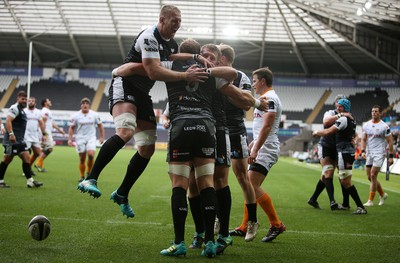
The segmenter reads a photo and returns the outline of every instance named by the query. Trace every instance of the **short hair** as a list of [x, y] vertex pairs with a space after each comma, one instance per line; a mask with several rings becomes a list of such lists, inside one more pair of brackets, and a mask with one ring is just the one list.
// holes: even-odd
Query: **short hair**
[[44, 98], [43, 100], [42, 98], [41, 105], [43, 107], [44, 107], [48, 99], [49, 98]]
[[179, 52], [182, 53], [199, 54], [200, 52], [201, 45], [195, 40], [190, 38], [182, 41], [179, 46]]
[[206, 48], [208, 49], [217, 55], [216, 59], [218, 60], [221, 57], [222, 53], [221, 55], [221, 50], [219, 49], [217, 45], [213, 44], [209, 43], [211, 44], [206, 44], [201, 47], [201, 51], [202, 50]]
[[166, 5], [162, 6], [162, 7], [160, 11], [160, 15], [158, 16], [163, 17], [168, 17], [171, 15], [169, 14], [177, 13], [181, 13], [180, 9], [177, 7], [173, 5]]
[[21, 90], [21, 92], [20, 90], [17, 94], [17, 98], [23, 97], [27, 97], [27, 96], [26, 92]]
[[371, 108], [374, 109], [372, 108], [377, 108], [379, 111], [380, 113], [382, 109], [380, 105], [375, 105]]
[[263, 77], [264, 78], [268, 87], [271, 87], [273, 82], [273, 74], [271, 70], [267, 67], [263, 67], [263, 68], [258, 69], [254, 71], [253, 71], [252, 75], [257, 75], [257, 76], [260, 81]]
[[227, 59], [229, 63], [233, 64], [233, 63], [235, 59], [235, 53], [234, 49], [230, 46], [222, 43], [218, 45], [218, 46], [221, 51], [222, 56], [225, 56]]

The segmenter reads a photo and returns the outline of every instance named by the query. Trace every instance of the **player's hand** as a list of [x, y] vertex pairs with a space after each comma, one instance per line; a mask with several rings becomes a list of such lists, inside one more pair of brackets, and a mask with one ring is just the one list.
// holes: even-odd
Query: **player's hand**
[[104, 143], [104, 139], [102, 137], [100, 140], [99, 138], [99, 143], [102, 145]]
[[198, 59], [199, 62], [203, 64], [206, 68], [210, 68], [215, 67], [214, 63], [213, 63], [204, 57], [200, 55], [199, 55], [197, 59]]
[[254, 164], [256, 160], [257, 153], [252, 151], [251, 150], [250, 156], [248, 158], [248, 164]]
[[361, 155], [362, 158], [365, 159], [366, 159], [366, 153], [364, 151]]
[[262, 97], [258, 100], [260, 100], [260, 106], [256, 109], [258, 109], [262, 111], [266, 111], [268, 108], [268, 99], [266, 97]]
[[70, 146], [74, 146], [72, 140], [68, 140], [68, 145]]
[[190, 83], [191, 82], [206, 82], [204, 81], [208, 79], [208, 74], [209, 73], [205, 72], [205, 68], [200, 68], [196, 66], [198, 65], [192, 65], [185, 73], [185, 80]]
[[163, 122], [163, 126], [166, 130], [167, 129], [170, 127], [170, 120], [167, 120]]
[[390, 167], [394, 162], [393, 158], [389, 158], [388, 163]]
[[319, 136], [318, 133], [320, 131], [316, 130], [314, 132], [313, 130], [312, 136], [317, 137]]
[[9, 139], [11, 143], [15, 143], [16, 142], [16, 138], [14, 134], [10, 135], [9, 134]]

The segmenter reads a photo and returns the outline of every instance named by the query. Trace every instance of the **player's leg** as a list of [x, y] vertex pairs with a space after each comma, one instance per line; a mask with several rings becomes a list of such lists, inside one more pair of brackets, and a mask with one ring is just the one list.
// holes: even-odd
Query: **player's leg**
[[202, 252], [202, 256], [212, 257], [216, 255], [216, 250], [214, 236], [214, 224], [216, 215], [217, 199], [216, 192], [213, 186], [213, 175], [215, 166], [214, 159], [206, 158], [195, 158], [194, 162], [195, 168], [195, 174], [198, 187], [200, 193], [202, 209], [203, 218], [205, 229], [205, 233], [204, 242], [205, 246]]
[[[310, 205], [317, 209], [321, 209], [317, 200], [319, 196], [323, 191], [325, 188], [325, 180], [324, 173], [325, 172], [321, 171], [321, 176], [317, 183], [315, 187], [315, 189], [311, 197], [309, 198], [308, 203]], [[329, 157], [325, 157], [324, 154], [324, 150], [323, 152], [324, 147], [320, 144], [318, 144], [318, 157], [320, 161], [321, 166], [324, 167], [324, 159]]]
[[[269, 242], [273, 240], [280, 234], [286, 230], [286, 227], [279, 218], [274, 206], [271, 198], [261, 187], [271, 168], [278, 160], [280, 152], [279, 143], [276, 142], [272, 143], [272, 142], [264, 145], [264, 146], [259, 152], [257, 156], [256, 160], [254, 164], [250, 165], [249, 172], [249, 178], [252, 184], [256, 194], [257, 202], [261, 207], [267, 216], [270, 223], [270, 227], [266, 236], [261, 240], [264, 242]], [[249, 234], [249, 228], [247, 233]]]
[[338, 161], [339, 177], [341, 181], [341, 184], [345, 187], [349, 194], [357, 205], [357, 209], [352, 213], [357, 214], [367, 214], [367, 212], [364, 206], [361, 201], [355, 185], [353, 185], [351, 181], [352, 173], [352, 168], [354, 160], [354, 154], [350, 153], [346, 153], [338, 152]]
[[[22, 161], [22, 168], [24, 173], [27, 180], [27, 187], [31, 188], [35, 188], [39, 187], [43, 185], [43, 183], [33, 180], [33, 172], [29, 163], [30, 157], [28, 149], [25, 144], [20, 145], [21, 148], [18, 150], [19, 156]], [[25, 147], [24, 149], [21, 147]]]
[[257, 222], [257, 213], [256, 206], [257, 208], [255, 193], [252, 184], [251, 184], [247, 175], [247, 167], [248, 169], [247, 159], [249, 155], [247, 140], [245, 133], [241, 135], [234, 135], [230, 136], [231, 141], [232, 155], [232, 165], [233, 171], [241, 188], [242, 189], [245, 201], [244, 206], [244, 213], [241, 225], [230, 232], [231, 235], [244, 236], [247, 229], [247, 225], [248, 221]]
[[7, 188], [11, 187], [9, 185], [5, 183], [4, 179], [6, 170], [7, 170], [9, 164], [12, 162], [14, 155], [12, 155], [12, 146], [10, 145], [4, 145], [5, 149], [4, 153], [3, 160], [0, 164], [0, 188]]
[[[110, 113], [112, 114], [116, 130], [116, 134], [109, 138], [102, 146], [96, 159], [91, 172], [85, 181], [78, 185], [78, 189], [85, 191], [85, 187], [81, 184], [87, 181], [95, 185], [101, 172], [115, 156], [118, 152], [133, 136], [136, 126], [137, 106], [135, 102], [137, 99], [134, 94], [130, 94], [127, 90], [132, 90], [127, 87], [129, 83], [124, 82], [121, 77], [117, 77], [112, 80], [110, 90], [109, 105]], [[95, 191], [95, 197], [99, 197], [101, 195], [100, 191]]]
[[195, 177], [195, 173], [193, 165], [191, 165], [191, 169], [189, 179], [189, 188], [188, 199], [192, 216], [195, 226], [195, 232], [193, 240], [189, 247], [189, 248], [194, 249], [201, 249], [204, 241], [204, 233], [205, 235], [204, 225], [201, 208], [201, 198], [198, 189]]

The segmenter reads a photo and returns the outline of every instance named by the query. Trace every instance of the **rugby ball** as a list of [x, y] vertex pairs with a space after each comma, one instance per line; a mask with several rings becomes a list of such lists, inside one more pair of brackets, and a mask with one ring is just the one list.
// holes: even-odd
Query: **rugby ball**
[[45, 239], [49, 236], [51, 229], [51, 224], [47, 217], [46, 217], [42, 215], [38, 215], [34, 217], [33, 217], [29, 223], [28, 226], [28, 230], [32, 238], [38, 241], [41, 241]]

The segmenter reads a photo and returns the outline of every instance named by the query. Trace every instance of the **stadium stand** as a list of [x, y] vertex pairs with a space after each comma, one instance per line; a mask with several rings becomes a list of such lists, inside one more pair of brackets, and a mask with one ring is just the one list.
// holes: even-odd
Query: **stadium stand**
[[[31, 96], [36, 97], [37, 101], [38, 107], [40, 107], [40, 101], [45, 98], [49, 98], [53, 104], [53, 109], [58, 110], [76, 110], [79, 106], [79, 102], [81, 98], [86, 97], [93, 99], [95, 91], [82, 83], [78, 81], [70, 81], [65, 83], [57, 82], [47, 79], [41, 79], [38, 81], [34, 79], [31, 85]], [[15, 102], [12, 98], [15, 98], [19, 90], [25, 90], [26, 92], [27, 87], [26, 82], [26, 78], [21, 77], [20, 82], [17, 86], [12, 95], [11, 98], [6, 105], [7, 108]]]

